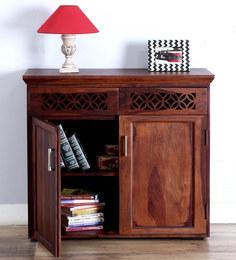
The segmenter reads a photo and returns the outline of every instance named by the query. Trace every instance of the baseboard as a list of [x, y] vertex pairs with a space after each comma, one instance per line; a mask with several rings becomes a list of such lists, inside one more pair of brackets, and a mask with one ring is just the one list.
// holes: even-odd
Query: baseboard
[[28, 221], [27, 213], [28, 214], [27, 204], [0, 204], [0, 225], [26, 225]]

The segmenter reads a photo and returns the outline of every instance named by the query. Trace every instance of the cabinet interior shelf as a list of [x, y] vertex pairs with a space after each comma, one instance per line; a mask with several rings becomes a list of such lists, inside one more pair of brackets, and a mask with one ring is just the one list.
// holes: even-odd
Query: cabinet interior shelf
[[64, 239], [76, 239], [93, 238], [113, 238], [120, 237], [118, 233], [113, 231], [109, 231], [109, 232], [104, 231], [102, 232], [97, 233], [95, 232], [84, 232], [80, 234], [75, 232], [75, 233], [62, 234], [61, 238]]
[[108, 177], [117, 176], [119, 175], [119, 172], [117, 171], [91, 171], [87, 172], [63, 172], [62, 175], [64, 177], [103, 177], [110, 176]]

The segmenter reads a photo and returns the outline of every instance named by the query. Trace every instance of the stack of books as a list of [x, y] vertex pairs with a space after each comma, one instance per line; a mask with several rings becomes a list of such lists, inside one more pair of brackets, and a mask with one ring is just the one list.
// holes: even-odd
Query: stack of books
[[79, 189], [63, 189], [61, 197], [62, 226], [62, 230], [66, 233], [71, 232], [81, 232], [86, 231], [86, 232], [90, 231], [97, 232], [103, 230], [104, 224], [104, 215], [103, 211], [105, 204], [100, 202], [97, 194], [89, 192]]
[[87, 159], [82, 147], [79, 141], [78, 137], [76, 133], [68, 137], [67, 136], [61, 124], [59, 125], [60, 133], [61, 154], [61, 165], [62, 169], [64, 167], [68, 169], [69, 170], [76, 170], [80, 168], [83, 170], [87, 170], [90, 169], [90, 166]]

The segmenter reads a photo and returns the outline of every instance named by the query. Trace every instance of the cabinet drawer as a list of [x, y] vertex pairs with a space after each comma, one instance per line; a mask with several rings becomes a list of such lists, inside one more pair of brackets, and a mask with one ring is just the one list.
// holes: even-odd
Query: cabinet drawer
[[137, 114], [135, 113], [144, 114], [207, 114], [208, 109], [207, 104], [207, 88], [144, 88], [137, 88], [128, 88], [120, 90], [120, 112], [123, 114]]
[[68, 116], [91, 115], [114, 115], [118, 113], [118, 106], [119, 94], [118, 89], [114, 88], [86, 88], [66, 87], [54, 89], [52, 85], [51, 87], [33, 88], [30, 89], [28, 95], [28, 110], [31, 115], [59, 116]]

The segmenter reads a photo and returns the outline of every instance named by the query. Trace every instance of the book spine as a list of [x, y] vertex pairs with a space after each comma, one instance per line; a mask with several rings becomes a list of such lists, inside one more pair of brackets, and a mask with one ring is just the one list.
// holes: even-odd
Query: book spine
[[97, 199], [97, 195], [62, 195], [61, 198], [61, 200], [72, 200], [76, 199], [87, 200], [92, 200]]
[[60, 164], [61, 168], [65, 168], [65, 166], [62, 156], [60, 156]]
[[84, 221], [92, 219], [96, 219], [94, 220], [101, 218], [99, 217], [104, 217], [104, 214], [102, 213], [96, 213], [94, 214], [90, 214], [84, 215], [73, 217], [67, 217], [67, 219], [71, 222], [76, 222], [81, 221], [85, 220]]
[[101, 209], [94, 208], [88, 209], [84, 209], [83, 211], [83, 209], [71, 211], [70, 210], [69, 208], [62, 208], [62, 211], [61, 209], [62, 214], [66, 215], [67, 216], [73, 217], [84, 216], [84, 215], [98, 213]]
[[70, 205], [72, 204], [65, 204], [61, 205], [63, 209], [64, 208], [69, 208], [72, 212], [76, 210], [81, 210], [95, 208], [99, 208], [99, 209], [105, 206], [105, 203], [92, 203], [94, 204], [90, 204], [82, 205], [84, 204], [80, 205], [82, 204], [78, 205], [73, 205], [73, 203], [71, 207]]
[[94, 214], [99, 212], [104, 209], [101, 207], [99, 208], [95, 208], [85, 209], [73, 210], [70, 214], [70, 216], [74, 217], [81, 216], [86, 216], [88, 214]]
[[79, 225], [90, 224], [91, 222], [91, 225], [95, 223], [97, 223], [104, 222], [104, 218], [102, 217], [97, 217], [97, 218], [81, 219], [77, 219], [72, 221], [70, 220], [65, 221], [67, 220], [64, 221], [64, 222], [69, 224], [70, 225]]
[[97, 205], [97, 202], [89, 203], [62, 203], [61, 201], [61, 207], [64, 207], [71, 208], [72, 211], [72, 208], [84, 208], [82, 207], [86, 208], [90, 207], [94, 207], [94, 205]]
[[76, 226], [89, 226], [96, 225], [100, 225], [104, 223], [104, 219], [102, 218], [99, 220], [83, 221], [84, 222], [80, 221], [82, 222], [76, 222], [70, 223], [69, 221], [68, 226], [73, 226], [71, 227]]
[[96, 208], [104, 207], [105, 205], [105, 203], [103, 202], [99, 202], [101, 203], [93, 204], [81, 205], [72, 207], [71, 210], [71, 211], [81, 209]]
[[67, 138], [63, 128], [62, 125], [59, 125], [60, 133], [61, 152], [62, 157], [66, 166], [69, 170], [78, 169], [79, 167], [79, 165], [74, 154], [69, 142]]
[[86, 170], [90, 169], [90, 166], [85, 155], [81, 146], [78, 140], [78, 139], [74, 133], [72, 136], [68, 138], [69, 141], [73, 151], [79, 164], [82, 169], [82, 170]]
[[78, 227], [70, 227], [64, 226], [66, 232], [71, 232], [82, 231], [97, 230], [101, 230], [103, 229], [103, 225], [99, 225], [97, 226]]
[[64, 200], [62, 198], [61, 203], [62, 204], [86, 204], [90, 203], [88, 204], [97, 203], [100, 201], [98, 200], [94, 200], [96, 199], [92, 200], [84, 200], [86, 199], [81, 200], [80, 199], [66, 200], [68, 199]]
[[103, 207], [96, 207], [84, 209], [78, 209], [71, 211], [70, 208], [64, 208], [66, 207], [62, 208], [62, 214], [66, 214], [68, 216], [74, 217], [87, 215], [89, 214], [93, 214], [101, 212], [103, 209]]

